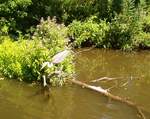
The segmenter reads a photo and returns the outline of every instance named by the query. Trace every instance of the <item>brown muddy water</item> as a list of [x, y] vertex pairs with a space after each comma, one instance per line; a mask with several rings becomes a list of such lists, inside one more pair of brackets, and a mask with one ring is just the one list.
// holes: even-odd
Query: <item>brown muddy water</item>
[[[131, 108], [125, 104], [110, 100], [102, 95], [84, 88], [74, 85], [69, 84], [62, 87], [56, 87], [51, 89], [51, 96], [48, 98], [41, 93], [40, 92], [40, 87], [36, 85], [34, 86], [21, 82], [18, 82], [14, 80], [0, 80], [0, 119], [140, 119], [135, 109]], [[110, 92], [116, 95], [127, 98], [138, 104], [144, 108], [145, 112], [143, 112], [148, 119], [150, 119], [150, 52], [148, 51], [137, 52], [131, 53], [127, 53], [119, 51], [107, 50], [100, 50], [94, 49], [94, 50], [82, 52], [77, 54], [75, 59], [76, 63], [76, 79], [83, 81], [96, 86], [101, 86], [106, 89], [110, 88]], [[90, 81], [101, 77], [117, 77], [117, 80], [107, 81], [102, 81], [94, 83], [90, 83]]]

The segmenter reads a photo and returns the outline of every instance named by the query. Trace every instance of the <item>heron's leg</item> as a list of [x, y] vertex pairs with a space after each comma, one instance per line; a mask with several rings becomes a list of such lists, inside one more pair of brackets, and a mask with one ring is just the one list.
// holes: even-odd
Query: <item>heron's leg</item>
[[43, 90], [44, 96], [47, 96], [49, 99], [50, 95], [50, 89], [49, 85], [47, 85], [46, 79], [46, 75], [44, 75], [42, 76], [43, 80], [43, 87], [44, 85]]
[[47, 85], [46, 80], [46, 76], [45, 75], [41, 76], [43, 77], [43, 86], [46, 87]]

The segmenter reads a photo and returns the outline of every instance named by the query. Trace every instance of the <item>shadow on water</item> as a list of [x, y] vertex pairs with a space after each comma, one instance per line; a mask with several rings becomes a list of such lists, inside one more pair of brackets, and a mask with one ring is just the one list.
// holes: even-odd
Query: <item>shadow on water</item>
[[[136, 110], [124, 104], [115, 101], [111, 101], [107, 98], [95, 92], [85, 89], [79, 87], [75, 85], [67, 85], [60, 87], [51, 88], [50, 97], [47, 96], [47, 92], [43, 93], [43, 90], [38, 86], [31, 86], [22, 82], [18, 82], [13, 80], [2, 80], [0, 83], [0, 118], [5, 119], [68, 119], [128, 119], [139, 119]], [[149, 119], [150, 105], [149, 101], [150, 97], [150, 61], [150, 52], [146, 51], [131, 53], [125, 53], [120, 51], [106, 50], [100, 50], [95, 49], [88, 51], [79, 53], [76, 58], [76, 77], [77, 79], [97, 86], [101, 85], [102, 87], [107, 89], [111, 87], [110, 92], [114, 94], [119, 96], [128, 98], [134, 102], [141, 105], [146, 111], [144, 114]], [[120, 77], [116, 80], [108, 81], [102, 81], [94, 83], [90, 83], [90, 81], [101, 77]]]

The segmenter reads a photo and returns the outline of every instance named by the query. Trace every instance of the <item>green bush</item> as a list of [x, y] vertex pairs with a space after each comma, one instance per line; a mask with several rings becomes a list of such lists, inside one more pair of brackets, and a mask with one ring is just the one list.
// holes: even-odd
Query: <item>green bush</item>
[[54, 53], [61, 50], [64, 50], [65, 46], [68, 44], [67, 35], [67, 27], [66, 27], [62, 24], [57, 24], [55, 19], [53, 19], [51, 20], [48, 16], [47, 20], [45, 20], [42, 18], [40, 23], [41, 24], [37, 25], [37, 27], [34, 33], [32, 38], [38, 40], [42, 41], [43, 45], [47, 47], [48, 49], [55, 50], [55, 52]]
[[111, 48], [118, 49], [127, 50], [131, 50], [138, 47], [141, 41], [138, 37], [141, 32], [143, 32], [142, 29], [142, 25], [139, 19], [135, 16], [118, 15], [118, 16], [113, 19], [112, 20], [110, 23], [105, 21], [106, 20], [101, 20], [100, 22], [96, 22], [93, 17], [83, 22], [79, 21], [75, 21], [71, 24], [68, 27], [68, 35], [75, 45], [75, 47], [89, 46], [94, 45], [97, 47]]
[[142, 32], [142, 31], [134, 38], [137, 39], [133, 41], [137, 42], [134, 44], [138, 44], [137, 47], [137, 48], [144, 49], [150, 49], [150, 34], [145, 32]]
[[126, 45], [130, 45], [132, 44], [132, 40], [131, 36], [132, 34], [129, 28], [128, 24], [124, 23], [120, 23], [116, 20], [117, 21], [113, 21], [110, 26], [110, 30], [108, 31], [106, 41], [105, 40], [106, 47], [111, 48], [120, 49], [125, 48]]
[[96, 15], [98, 18], [103, 19], [107, 18], [109, 15], [109, 2], [108, 0], [102, 1], [104, 0], [63, 0], [62, 5], [64, 9], [65, 12], [63, 14], [63, 20], [66, 24], [70, 24], [73, 20], [82, 20], [82, 21], [90, 17], [91, 16]]
[[[1, 23], [2, 23], [8, 27], [9, 34], [10, 33], [15, 33], [17, 29], [18, 30], [24, 31], [25, 28], [29, 28], [29, 21], [27, 21], [25, 20], [28, 15], [28, 6], [30, 6], [32, 2], [31, 0], [4, 0], [0, 2], [0, 19]], [[2, 20], [5, 19], [5, 21]]]
[[134, 40], [139, 40], [134, 38], [141, 32], [141, 28], [140, 23], [136, 17], [134, 16], [118, 15], [120, 16], [115, 17], [112, 21], [110, 25], [110, 28], [108, 32], [107, 31], [106, 41], [105, 41], [107, 45], [108, 48], [120, 49], [125, 50], [131, 50], [135, 48], [138, 44], [135, 43], [139, 43], [138, 42]]
[[75, 21], [71, 24], [68, 26], [69, 31], [68, 29], [68, 34], [69, 36], [74, 42], [75, 47], [88, 46], [94, 45], [98, 47], [103, 47], [103, 41], [105, 37], [106, 34], [105, 34], [109, 29], [109, 24], [104, 21], [99, 22], [101, 23], [97, 23], [92, 19], [94, 18], [91, 18], [84, 22], [76, 21]]
[[[49, 54], [49, 59], [50, 61], [52, 57], [59, 52], [60, 52], [67, 49], [71, 51], [71, 47], [68, 46], [68, 43], [69, 41], [67, 37], [67, 27], [66, 27], [62, 24], [58, 24], [56, 23], [56, 19], [50, 19], [48, 16], [47, 20], [45, 20], [42, 18], [40, 23], [37, 27], [33, 35], [32, 39], [35, 40], [41, 41], [42, 45], [48, 49], [49, 49], [50, 56]], [[72, 62], [73, 60], [73, 55], [70, 51], [70, 54], [63, 62], [58, 65], [53, 67], [50, 69], [46, 70], [46, 71], [48, 74], [52, 72], [57, 69], [60, 69], [62, 66], [62, 70], [66, 76], [67, 73], [67, 77], [71, 75], [72, 74], [74, 70], [74, 66]], [[55, 78], [51, 79], [52, 83], [55, 84], [61, 83], [65, 80], [57, 80], [57, 78]]]
[[150, 49], [150, 34], [146, 34], [143, 41], [140, 43], [140, 47], [143, 49]]
[[[145, 6], [149, 7], [146, 4], [142, 6], [143, 2], [144, 1], [140, 2], [139, 0], [129, 0], [125, 1], [121, 0], [74, 0], [25, 0], [2, 0], [0, 3], [0, 15], [1, 19], [2, 17], [6, 19], [6, 21], [11, 25], [7, 25], [9, 26], [9, 32], [11, 33], [15, 33], [17, 29], [18, 30], [26, 33], [26, 29], [27, 30], [32, 26], [36, 27], [35, 26], [40, 22], [40, 18], [42, 17], [47, 18], [49, 15], [52, 19], [55, 16], [58, 22], [63, 22], [68, 25], [68, 24], [72, 23], [73, 20], [81, 20], [83, 21], [91, 16], [95, 15], [96, 16], [100, 19], [102, 20], [106, 19], [110, 21], [115, 16], [119, 14], [122, 14], [124, 9], [128, 9], [129, 6], [132, 6], [129, 8], [147, 7]], [[135, 9], [136, 12], [139, 9]]]
[[[41, 24], [38, 25], [32, 40], [30, 39], [26, 40], [22, 37], [20, 37], [18, 41], [14, 41], [8, 37], [5, 36], [0, 45], [0, 72], [6, 76], [10, 78], [18, 78], [22, 80], [28, 81], [32, 81], [41, 80], [42, 75], [48, 75], [53, 73], [57, 70], [61, 70], [62, 71], [61, 76], [57, 76], [57, 75], [49, 79], [51, 83], [55, 85], [59, 84], [62, 85], [66, 78], [68, 78], [73, 75], [74, 70], [74, 66], [72, 62], [73, 60], [73, 55], [71, 51], [67, 46], [66, 35], [66, 29], [63, 25], [59, 25], [55, 23], [55, 21], [49, 19], [45, 21], [43, 20], [42, 19]], [[42, 71], [41, 68], [43, 63], [52, 61], [52, 57], [59, 52], [63, 51], [63, 50], [67, 49], [70, 50], [70, 54], [64, 61], [50, 68], [44, 68]]]
[[[50, 81], [51, 83], [56, 85], [60, 84], [62, 85], [66, 78], [71, 76], [71, 75], [73, 72], [72, 55], [68, 56], [63, 62], [56, 66], [51, 67], [53, 68], [47, 69], [43, 72], [44, 71], [41, 71], [42, 64], [46, 61], [51, 61], [52, 55], [49, 50], [45, 47], [43, 47], [42, 43], [39, 41], [33, 41], [35, 40], [27, 41], [29, 40], [17, 41], [13, 42], [9, 39], [6, 39], [0, 46], [0, 72], [5, 76], [10, 78], [23, 80], [29, 82], [41, 80], [43, 74], [44, 75], [46, 73], [50, 74], [54, 72], [55, 72], [55, 70], [62, 68], [63, 75], [61, 77], [57, 77], [57, 76], [51, 78]], [[62, 80], [59, 79], [61, 78]]]
[[148, 16], [145, 16], [142, 22], [143, 26], [143, 31], [149, 33], [150, 33], [150, 15], [146, 15]]
[[4, 40], [4, 41], [0, 46], [0, 72], [1, 72], [6, 76], [10, 78], [18, 78], [27, 81], [39, 80], [40, 78], [40, 71], [41, 65], [44, 61], [48, 59], [49, 54], [49, 50], [41, 46], [40, 42], [34, 41], [29, 41], [25, 40], [21, 41], [12, 42], [11, 39], [6, 39], [8, 40]]
[[9, 27], [10, 24], [8, 22], [5, 18], [1, 18], [0, 21], [0, 35], [3, 36], [8, 35]]

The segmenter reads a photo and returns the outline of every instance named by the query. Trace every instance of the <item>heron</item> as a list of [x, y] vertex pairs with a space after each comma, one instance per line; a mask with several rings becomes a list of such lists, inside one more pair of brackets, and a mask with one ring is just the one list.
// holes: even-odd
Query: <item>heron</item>
[[[64, 61], [66, 57], [70, 54], [70, 51], [68, 50], [64, 50], [58, 53], [52, 57], [52, 61], [50, 62], [44, 62], [42, 65], [41, 70], [45, 68], [46, 67], [50, 68], [54, 66], [56, 64], [58, 64]], [[46, 87], [47, 86], [46, 77], [45, 75], [41, 76], [43, 77], [43, 86]], [[60, 71], [56, 71], [55, 73], [57, 74], [58, 73], [59, 75]]]

